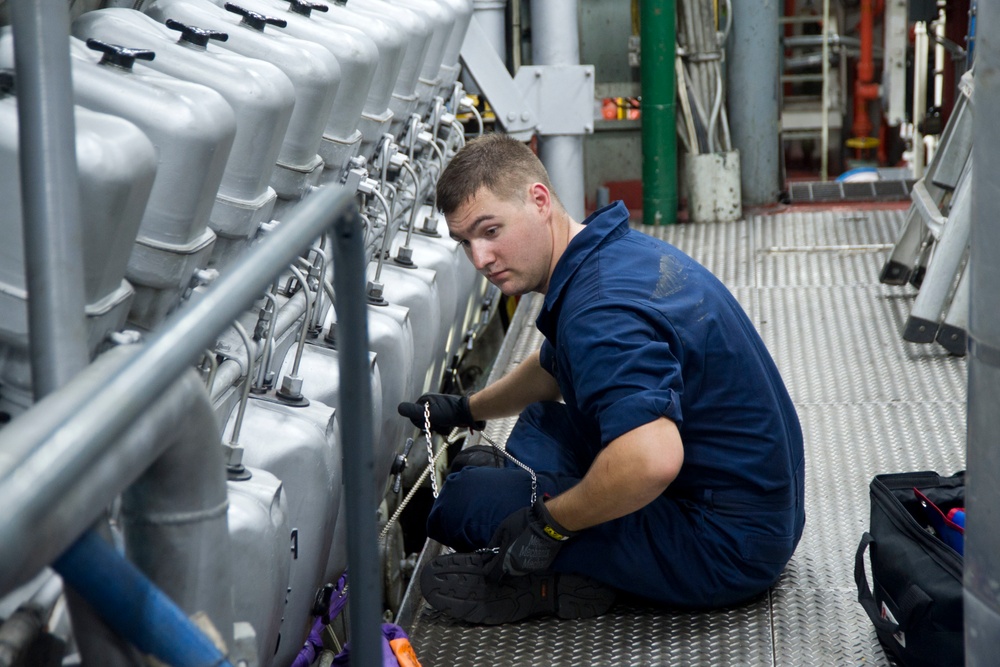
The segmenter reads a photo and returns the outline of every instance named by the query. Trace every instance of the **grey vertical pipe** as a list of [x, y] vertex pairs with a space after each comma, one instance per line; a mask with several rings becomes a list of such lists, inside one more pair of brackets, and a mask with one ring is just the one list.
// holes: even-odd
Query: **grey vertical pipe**
[[[69, 5], [63, 0], [11, 0], [9, 12], [14, 41], [19, 131], [20, 178], [24, 233], [30, 357], [33, 393], [36, 401], [65, 384], [88, 363], [82, 247], [82, 228], [75, 147], [75, 124], [69, 54]], [[96, 615], [82, 599], [70, 590], [67, 597], [77, 643], [85, 660], [114, 667], [135, 664], [130, 649]]]
[[234, 618], [230, 545], [227, 518], [228, 502], [224, 459], [213, 407], [203, 383], [193, 369], [188, 371], [161, 396], [128, 431], [126, 438], [150, 444], [149, 449], [162, 451], [155, 461], [122, 496], [122, 515], [126, 539], [126, 556], [187, 614], [206, 613], [227, 646], [232, 647]]
[[733, 147], [740, 151], [742, 196], [745, 204], [753, 206], [776, 203], [781, 186], [779, 150], [780, 145], [779, 32], [780, 3], [776, 0], [733, 0], [733, 21], [727, 56], [728, 111]]
[[506, 9], [507, 0], [473, 0], [474, 16], [487, 35], [491, 44], [500, 57], [501, 61], [506, 63], [507, 59], [506, 38]]
[[[0, 431], [0, 500], [9, 513], [0, 530], [0, 539], [15, 549], [7, 551], [0, 545], [0, 591], [9, 590], [63, 553], [78, 537], [82, 527], [90, 524], [122, 491], [127, 553], [131, 561], [146, 571], [157, 585], [189, 614], [206, 612], [227, 644], [231, 645], [233, 616], [228, 554], [229, 540], [226, 518], [227, 500], [223, 458], [214, 411], [200, 377], [192, 369], [144, 405], [141, 416], [131, 422], [120, 436], [96, 450], [86, 444], [87, 430], [70, 426], [94, 395], [106, 389], [143, 350], [137, 346], [121, 346], [105, 352], [64, 387], [46, 397]], [[109, 665], [107, 655], [84, 656], [85, 664]], [[49, 421], [65, 426], [59, 438], [51, 438]], [[120, 393], [116, 404], [124, 405], [129, 397]], [[93, 640], [88, 634], [75, 640]]]
[[967, 475], [966, 499], [967, 525], [965, 549], [964, 596], [966, 663], [969, 667], [983, 667], [996, 664], [1000, 635], [1000, 486], [1000, 449], [996, 445], [996, 435], [1000, 430], [1000, 415], [995, 406], [1000, 391], [1000, 297], [996, 289], [1000, 276], [1000, 226], [996, 225], [994, 209], [1000, 196], [1000, 138], [993, 124], [1000, 111], [1000, 7], [996, 2], [980, 2], [978, 6], [975, 81], [973, 97], [973, 171], [970, 272], [969, 357]]
[[[574, 0], [546, 0], [531, 3], [533, 65], [575, 66], [580, 64], [578, 25], [578, 2]], [[585, 208], [583, 150], [583, 135], [549, 135], [538, 137], [539, 157], [549, 173], [555, 191], [569, 214], [577, 221], [584, 219]]]
[[36, 399], [63, 385], [87, 364], [82, 230], [75, 149], [75, 134], [69, 54], [69, 9], [65, 0], [12, 0], [9, 5], [14, 38], [19, 124], [20, 158], [28, 303], [32, 381]]
[[342, 387], [350, 388], [340, 392], [339, 420], [344, 463], [344, 489], [348, 538], [348, 565], [351, 593], [350, 618], [352, 633], [352, 665], [382, 665], [381, 638], [382, 597], [376, 517], [378, 505], [371, 415], [372, 405], [369, 366], [365, 285], [364, 225], [357, 211], [337, 219], [333, 227], [334, 285], [337, 298], [339, 369]]

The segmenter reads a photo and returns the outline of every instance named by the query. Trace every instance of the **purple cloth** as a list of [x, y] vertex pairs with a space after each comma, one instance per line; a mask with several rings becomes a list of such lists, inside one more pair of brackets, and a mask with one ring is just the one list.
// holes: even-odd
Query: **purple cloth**
[[348, 595], [344, 592], [347, 585], [347, 572], [345, 571], [338, 581], [330, 601], [329, 606], [323, 617], [327, 625], [340, 615], [347, 603]]
[[334, 620], [343, 610], [346, 605], [348, 597], [344, 592], [347, 585], [347, 573], [345, 572], [339, 579], [331, 597], [327, 610], [315, 619], [307, 640], [293, 662], [291, 667], [308, 667], [312, 664], [323, 647], [322, 634], [324, 627]]
[[315, 660], [319, 651], [323, 648], [322, 633], [325, 624], [322, 617], [318, 617], [315, 621], [308, 637], [303, 647], [292, 663], [292, 667], [309, 667]]

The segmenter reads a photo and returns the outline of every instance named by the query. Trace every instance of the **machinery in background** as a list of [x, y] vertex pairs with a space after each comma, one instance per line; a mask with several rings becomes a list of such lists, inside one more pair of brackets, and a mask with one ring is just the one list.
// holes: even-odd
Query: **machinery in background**
[[869, 168], [870, 178], [878, 178], [875, 168], [905, 167], [908, 178], [919, 179], [932, 159], [939, 138], [957, 100], [958, 81], [970, 66], [975, 35], [975, 1], [952, 2], [889, 0], [830, 0], [823, 2], [786, 2], [783, 21], [782, 132], [789, 172], [811, 171], [818, 157], [821, 181], [850, 169]]
[[[458, 57], [473, 10], [468, 0], [358, 0], [347, 5], [272, 1], [156, 0], [84, 12], [73, 21], [69, 41], [83, 225], [82, 261], [90, 374], [97, 375], [167, 333], [217, 286], [254, 269], [246, 264], [288, 229], [323, 191], [344, 191], [357, 202], [364, 247], [375, 482], [386, 517], [395, 511], [429, 457], [422, 447], [403, 453], [412, 428], [394, 413], [398, 401], [454, 383], [462, 362], [490, 321], [500, 299], [442, 230], [445, 224], [432, 206], [436, 180], [466, 136], [455, 115], [472, 110], [458, 79]], [[88, 497], [127, 495], [100, 521], [131, 560], [141, 552], [158, 584], [190, 614], [191, 591], [217, 591], [213, 623], [234, 657], [259, 665], [291, 665], [302, 648], [316, 615], [323, 615], [323, 588], [343, 576], [347, 563], [342, 451], [360, 444], [339, 442], [338, 397], [355, 389], [339, 382], [338, 294], [334, 287], [333, 239], [325, 233], [282, 270], [262, 278], [270, 285], [215, 338], [196, 365], [214, 421], [198, 439], [210, 442], [225, 479], [226, 502], [211, 521], [226, 517], [227, 535], [206, 540], [191, 529], [208, 509], [182, 516], [159, 504], [153, 484], [138, 489], [90, 468], [80, 481]], [[0, 408], [8, 435], [30, 422], [57, 418], [34, 407], [27, 295], [19, 183], [20, 145], [14, 31], [6, 26], [0, 37], [0, 158], [5, 206], [0, 218], [7, 242], [0, 256]], [[86, 631], [85, 615], [58, 603], [59, 588], [41, 552], [4, 568], [0, 618], [21, 619], [26, 608], [45, 622], [16, 638], [3, 659], [36, 650], [39, 641], [64, 642], [65, 663], [115, 664], [130, 652]], [[388, 616], [398, 607], [406, 560], [402, 539], [387, 539], [382, 551]], [[24, 471], [12, 458], [0, 467], [5, 483]], [[69, 493], [48, 512], [55, 516], [76, 497]], [[100, 518], [102, 504], [73, 511]], [[63, 527], [79, 536], [88, 526], [74, 522]], [[226, 573], [210, 583], [200, 578], [207, 571]], [[17, 487], [20, 494], [36, 493], [30, 484]]]

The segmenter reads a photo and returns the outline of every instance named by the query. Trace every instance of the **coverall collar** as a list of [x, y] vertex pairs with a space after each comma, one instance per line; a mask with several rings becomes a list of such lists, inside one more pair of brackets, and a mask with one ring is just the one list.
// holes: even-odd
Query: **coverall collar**
[[607, 239], [617, 238], [628, 232], [629, 212], [623, 202], [619, 200], [594, 212], [583, 221], [585, 228], [572, 239], [557, 263], [552, 275], [543, 305], [543, 311], [550, 311], [558, 302], [565, 287], [580, 265]]

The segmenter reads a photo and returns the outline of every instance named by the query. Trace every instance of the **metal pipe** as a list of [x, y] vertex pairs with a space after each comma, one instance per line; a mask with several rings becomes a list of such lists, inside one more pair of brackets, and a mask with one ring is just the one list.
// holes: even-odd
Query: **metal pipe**
[[[531, 3], [532, 43], [533, 61], [535, 65], [576, 66], [580, 64], [578, 25], [578, 2], [574, 0], [547, 0]], [[570, 216], [577, 220], [583, 220], [585, 212], [585, 198], [583, 156], [583, 137], [579, 135], [551, 135], [538, 137], [539, 155], [548, 172], [555, 192]]]
[[270, 319], [267, 332], [265, 332], [264, 349], [262, 361], [258, 368], [258, 374], [255, 380], [255, 386], [262, 391], [267, 389], [269, 385], [268, 373], [270, 368], [273, 354], [273, 345], [275, 330], [279, 307], [278, 308], [277, 299], [273, 292], [274, 286], [264, 294], [266, 302], [262, 308], [269, 309], [270, 315]]
[[251, 378], [254, 370], [255, 351], [255, 347], [252, 343], [244, 327], [237, 321], [231, 324], [242, 340], [244, 344], [247, 357], [247, 364], [240, 401], [232, 433], [230, 439], [230, 444], [238, 445], [240, 435], [252, 384]]
[[489, 39], [489, 43], [494, 49], [502, 62], [506, 63], [507, 59], [506, 38], [506, 23], [505, 12], [507, 0], [473, 0], [475, 18], [483, 28], [485, 33]]
[[411, 205], [409, 221], [404, 246], [408, 248], [412, 239], [412, 235], [415, 227], [417, 215], [420, 207], [421, 193], [420, 180], [415, 170], [409, 162], [403, 163], [403, 167], [411, 177], [414, 183], [414, 195]]
[[[156, 460], [121, 497], [127, 557], [189, 616], [197, 612], [205, 612], [228, 647], [233, 647], [232, 575], [227, 517], [228, 502], [224, 459], [215, 414], [207, 392], [194, 370], [184, 373], [127, 432], [125, 444], [146, 455], [145, 462]], [[140, 463], [134, 470], [141, 471], [145, 467]]]
[[75, 124], [69, 53], [69, 10], [64, 0], [11, 0], [10, 5], [11, 26], [16, 37], [14, 41], [18, 112], [22, 202], [27, 286], [32, 384], [36, 400], [63, 385], [87, 364], [89, 356], [86, 333], [82, 227], [75, 146]]
[[483, 118], [480, 112], [474, 105], [470, 105], [470, 109], [477, 121], [477, 136], [482, 136], [484, 132], [484, 123]]
[[641, 41], [643, 48], [640, 70], [642, 88], [641, 115], [642, 119], [643, 185], [643, 223], [655, 225], [676, 223], [678, 198], [675, 99], [676, 94], [675, 67], [675, 9], [673, 0], [642, 0], [641, 5]]
[[933, 25], [934, 43], [934, 78], [933, 106], [939, 109], [943, 106], [944, 98], [944, 70], [946, 63], [946, 50], [945, 46], [947, 17], [944, 9], [939, 9], [938, 18]]
[[392, 234], [392, 219], [389, 205], [384, 196], [376, 189], [371, 192], [380, 203], [386, 216], [386, 222], [383, 233], [382, 243], [378, 255], [376, 271], [374, 277], [374, 282], [378, 283], [380, 279], [384, 262]]
[[585, 218], [585, 200], [582, 176], [583, 154], [583, 142], [581, 136], [561, 135], [552, 135], [538, 138], [538, 154], [549, 173], [555, 192], [572, 219], [580, 221]]
[[[861, 0], [859, 25], [860, 43], [860, 54], [856, 68], [854, 118], [852, 129], [853, 136], [861, 138], [871, 136], [874, 127], [869, 116], [869, 103], [880, 98], [880, 86], [874, 83], [875, 71], [873, 46], [874, 32], [874, 0]], [[824, 72], [829, 68], [826, 46], [824, 48]]]
[[[521, 65], [522, 53], [522, 7], [521, 0], [512, 0], [511, 11], [511, 60], [512, 72], [516, 74]], [[482, 130], [480, 130], [480, 135], [482, 134]]]
[[388, 195], [386, 198], [390, 205], [390, 210], [392, 215], [392, 219], [395, 219], [395, 209], [397, 202], [398, 192], [396, 187], [391, 183], [385, 183], [384, 188]]
[[305, 275], [296, 267], [293, 265], [288, 268], [301, 284], [306, 304], [303, 322], [298, 341], [292, 369], [291, 376], [298, 377], [301, 360], [305, 343], [308, 337], [311, 320], [311, 314], [313, 306], [313, 298]]
[[[227, 565], [209, 557], [213, 548], [229, 549], [224, 508], [226, 492], [214, 413], [198, 374], [193, 370], [144, 407], [144, 416], [124, 430], [96, 456], [84, 445], [72, 425], [78, 414], [96, 411], [86, 407], [90, 398], [109, 385], [128, 365], [143, 353], [129, 347], [113, 348], [82, 371], [76, 378], [0, 431], [0, 494], [10, 514], [0, 527], [0, 591], [8, 591], [65, 551], [78, 538], [82, 527], [92, 524], [117, 495], [138, 479], [126, 495], [123, 504], [125, 517], [142, 517], [127, 530], [129, 556], [189, 613], [205, 610], [228, 642], [232, 636], [231, 590]], [[181, 520], [165, 525], [146, 519], [162, 517], [164, 511]], [[60, 560], [63, 568], [76, 569], [82, 567], [67, 553]], [[223, 505], [223, 513], [217, 517], [205, 516], [206, 511]], [[96, 603], [85, 591], [80, 591], [90, 606]], [[180, 572], [189, 580], [177, 581]], [[88, 539], [101, 540], [88, 533]]]
[[457, 143], [458, 145], [457, 150], [463, 148], [466, 142], [464, 131], [464, 127], [457, 120], [452, 122], [452, 134], [457, 137]]
[[198, 367], [199, 371], [205, 375], [205, 382], [206, 388], [211, 394], [216, 375], [219, 367], [219, 363], [214, 350], [206, 350], [202, 362]]
[[311, 247], [310, 252], [318, 256], [314, 264], [310, 265], [318, 270], [318, 285], [315, 298], [311, 320], [311, 324], [314, 329], [320, 329], [323, 323], [322, 318], [324, 312], [322, 283], [325, 278], [329, 261], [329, 254], [322, 245]]
[[[830, 74], [829, 51], [830, 19], [830, 0], [823, 0], [821, 67], [822, 74], [821, 93], [821, 156], [820, 181], [827, 181], [829, 168], [829, 111], [830, 93], [829, 78]], [[867, 101], [856, 98], [855, 120], [857, 124], [860, 115], [867, 116]], [[862, 0], [863, 5], [868, 4], [870, 13], [870, 0]], [[867, 131], [863, 134], [855, 134], [855, 136], [867, 136]]]
[[376, 518], [377, 505], [374, 448], [372, 440], [372, 403], [370, 379], [365, 288], [365, 261], [360, 214], [355, 211], [336, 220], [333, 231], [334, 283], [337, 300], [339, 367], [341, 386], [351, 390], [339, 392], [339, 416], [344, 465], [344, 490], [348, 539], [348, 567], [352, 581], [350, 620], [353, 636], [352, 664], [365, 665], [381, 664], [381, 602], [382, 598]]
[[[86, 325], [82, 226], [76, 154], [75, 122], [69, 51], [69, 8], [62, 0], [13, 0], [10, 4], [10, 20], [13, 33], [18, 107], [20, 180], [23, 221], [24, 254], [27, 270], [29, 349], [33, 393], [36, 401], [65, 384], [89, 363]], [[126, 647], [72, 590], [66, 596], [81, 655], [87, 661], [114, 667], [135, 664]]]
[[[139, 353], [94, 384], [77, 378], [0, 430], [0, 503], [10, 520], [0, 522], [0, 592], [6, 591], [65, 549], [79, 534], [80, 529], [96, 519], [101, 509], [123, 486], [117, 478], [108, 487], [109, 497], [105, 503], [80, 504], [85, 517], [50, 532], [38, 526], [64, 506], [68, 487], [74, 486], [95, 466], [120, 465], [107, 453], [114, 449], [114, 441], [191, 365], [228, 325], [256, 299], [278, 274], [328, 226], [353, 208], [353, 197], [339, 188], [325, 188], [301, 201], [279, 228], [249, 252], [205, 292], [182, 307]], [[51, 406], [68, 402], [68, 408], [58, 413]], [[357, 215], [349, 218], [360, 225]], [[80, 374], [88, 373], [97, 361]]]
[[913, 92], [912, 99], [912, 166], [914, 178], [918, 179], [922, 178], [925, 168], [925, 151], [923, 139], [923, 134], [919, 129], [922, 124], [926, 114], [927, 84], [927, 72], [929, 52], [929, 42], [925, 22], [917, 21], [914, 26]]
[[997, 648], [1000, 644], [1000, 544], [1000, 486], [995, 482], [1000, 476], [1000, 448], [995, 447], [995, 437], [1000, 427], [1000, 415], [996, 408], [996, 398], [1000, 393], [1000, 297], [996, 289], [1000, 275], [1000, 228], [996, 225], [994, 212], [1000, 193], [1000, 139], [993, 124], [1000, 113], [1000, 87], [988, 85], [1000, 75], [1000, 3], [984, 2], [978, 5], [974, 105], [972, 136], [977, 137], [972, 147], [973, 173], [969, 270], [970, 274], [968, 422], [966, 500], [968, 522], [965, 540], [964, 604], [966, 663], [969, 667], [984, 667], [995, 664]]
[[761, 0], [757, 2], [732, 2], [733, 18], [727, 61], [728, 100], [734, 101], [728, 112], [734, 148], [740, 151], [742, 197], [746, 205], [763, 205], [776, 203], [780, 187], [780, 118], [779, 59], [781, 54], [779, 28], [780, 9], [778, 0]]

